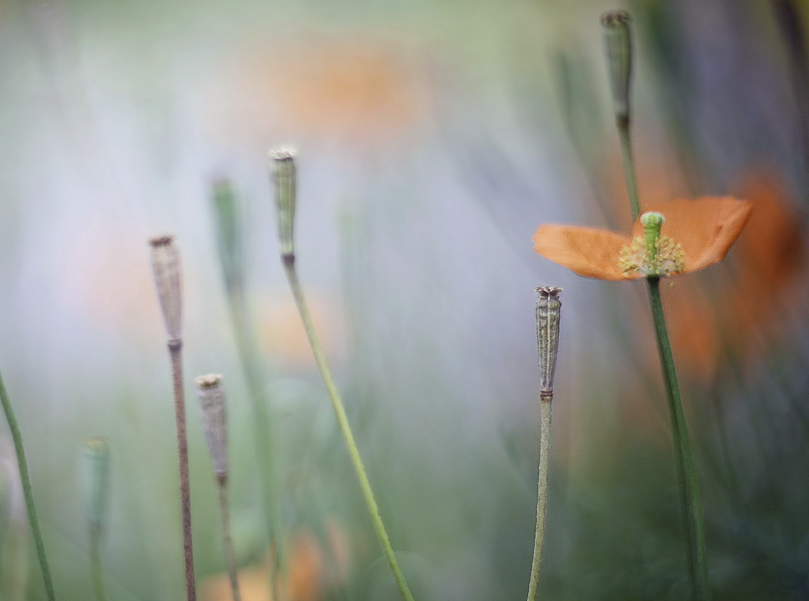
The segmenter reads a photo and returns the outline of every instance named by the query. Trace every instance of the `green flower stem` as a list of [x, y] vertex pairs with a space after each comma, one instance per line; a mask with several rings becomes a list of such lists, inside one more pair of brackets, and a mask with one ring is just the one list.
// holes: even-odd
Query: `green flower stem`
[[378, 538], [388, 561], [396, 583], [405, 601], [414, 601], [398, 563], [385, 527], [357, 446], [341, 399], [319, 340], [300, 285], [295, 267], [294, 255], [284, 255], [282, 258], [287, 277], [315, 358], [326, 388], [358, 479], [360, 487]]
[[248, 388], [252, 409], [253, 434], [256, 447], [257, 470], [261, 497], [264, 508], [270, 546], [274, 549], [275, 565], [274, 575], [282, 573], [285, 558], [280, 513], [275, 484], [276, 477], [273, 448], [275, 441], [275, 435], [268, 411], [268, 404], [262, 380], [260, 364], [257, 351], [249, 327], [249, 313], [243, 291], [240, 287], [229, 287], [228, 294], [234, 337]]
[[536, 600], [538, 581], [544, 541], [544, 532], [547, 498], [550, 451], [552, 404], [552, 391], [550, 397], [540, 396], [540, 442], [536, 523], [534, 551], [527, 600], [532, 601]]
[[648, 291], [652, 310], [658, 348], [666, 391], [675, 451], [676, 469], [683, 521], [687, 545], [689, 577], [693, 599], [701, 601], [706, 601], [710, 598], [703, 517], [698, 484], [676, 372], [674, 361], [665, 320], [659, 286], [660, 278], [647, 278]]
[[101, 554], [100, 550], [101, 540], [101, 528], [98, 526], [90, 526], [90, 549], [91, 569], [96, 601], [106, 601], [104, 589], [103, 574], [101, 563]]
[[630, 131], [630, 122], [629, 117], [617, 118], [617, 126], [621, 143], [623, 166], [631, 209], [633, 222], [637, 219], [640, 214], [640, 206], [637, 188], [635, 173], [633, 165], [633, 158]]
[[0, 377], [0, 400], [4, 410], [15, 448], [27, 511], [34, 538], [38, 558], [46, 591], [47, 601], [55, 601], [55, 594], [51, 574], [46, 553], [40, 524], [35, 505], [30, 477], [21, 434], [11, 404], [10, 400], [1, 376]]
[[236, 564], [235, 555], [232, 540], [229, 513], [229, 506], [227, 494], [227, 487], [226, 478], [219, 478], [217, 483], [219, 495], [220, 513], [222, 525], [222, 535], [224, 551], [226, 559], [233, 599], [233, 601], [241, 601]]

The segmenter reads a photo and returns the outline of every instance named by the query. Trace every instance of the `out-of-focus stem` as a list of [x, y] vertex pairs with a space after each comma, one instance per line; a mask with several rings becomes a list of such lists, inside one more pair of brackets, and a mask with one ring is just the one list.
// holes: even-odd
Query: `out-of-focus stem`
[[618, 117], [616, 121], [621, 143], [623, 166], [633, 222], [637, 219], [640, 214], [640, 206], [637, 188], [635, 173], [633, 166], [633, 159], [630, 129], [630, 118], [626, 116], [624, 117]]
[[188, 452], [185, 413], [185, 402], [182, 369], [182, 341], [178, 339], [171, 339], [168, 344], [171, 361], [178, 448], [183, 538], [187, 601], [196, 601], [196, 595], [192, 538], [190, 498], [190, 483], [188, 461]]
[[0, 398], [12, 437], [15, 449], [26, 506], [32, 530], [48, 601], [55, 601], [55, 594], [51, 574], [45, 549], [44, 542], [34, 500], [32, 487], [21, 433], [7, 392], [1, 376], [0, 377]]
[[268, 410], [268, 401], [263, 384], [258, 354], [249, 329], [249, 313], [242, 287], [233, 286], [228, 288], [228, 296], [234, 337], [248, 389], [253, 417], [252, 422], [260, 493], [264, 509], [268, 538], [275, 557], [275, 569], [272, 574], [277, 575], [283, 572], [284, 560], [283, 538], [277, 491], [275, 484], [276, 475], [273, 448], [275, 444], [275, 434]]
[[241, 601], [235, 557], [232, 540], [231, 533], [229, 513], [229, 504], [227, 494], [227, 480], [225, 477], [217, 478], [217, 483], [219, 494], [219, 499], [222, 528], [223, 547], [227, 564], [233, 597], [233, 601]]
[[91, 568], [94, 590], [97, 601], [106, 601], [104, 587], [100, 548], [101, 542], [101, 528], [96, 525], [90, 525], [90, 550]]
[[388, 561], [395, 580], [403, 598], [407, 601], [414, 601], [396, 558], [357, 446], [341, 399], [316, 332], [296, 271], [294, 254], [284, 254], [282, 258], [287, 277], [315, 358], [326, 388], [358, 479], [360, 487], [378, 538]]
[[550, 458], [550, 450], [552, 405], [553, 391], [547, 393], [543, 392], [540, 397], [540, 442], [538, 480], [538, 489], [534, 549], [527, 601], [536, 601], [537, 588], [544, 543], [544, 534]]

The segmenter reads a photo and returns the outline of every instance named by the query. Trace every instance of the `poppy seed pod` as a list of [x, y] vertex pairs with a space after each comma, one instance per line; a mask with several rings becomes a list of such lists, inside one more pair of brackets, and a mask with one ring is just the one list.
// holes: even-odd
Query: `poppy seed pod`
[[149, 241], [151, 248], [151, 262], [157, 291], [168, 335], [169, 341], [180, 341], [182, 337], [181, 331], [182, 303], [181, 276], [181, 269], [179, 253], [172, 236], [165, 235], [153, 238]]
[[630, 24], [632, 19], [627, 11], [619, 10], [604, 13], [601, 18], [601, 23], [604, 29], [607, 61], [614, 105], [615, 116], [620, 121], [628, 121], [630, 113], [630, 89], [632, 73], [632, 45]]
[[551, 287], [541, 287], [536, 289], [538, 296], [536, 307], [537, 337], [539, 364], [541, 372], [540, 399], [551, 401], [553, 394], [553, 382], [558, 352], [561, 302], [559, 295], [561, 288]]
[[280, 253], [284, 260], [293, 260], [295, 255], [294, 244], [294, 223], [296, 204], [296, 178], [295, 151], [288, 148], [280, 148], [271, 151], [270, 155], [273, 164], [272, 175], [276, 190], [276, 204], [278, 224]]
[[222, 385], [222, 376], [218, 374], [209, 374], [195, 378], [198, 389], [198, 396], [200, 404], [205, 436], [211, 457], [214, 471], [218, 479], [221, 483], [226, 479], [228, 470], [227, 451], [227, 431], [225, 397]]
[[87, 518], [91, 527], [100, 529], [107, 511], [109, 496], [110, 444], [106, 439], [101, 437], [93, 437], [83, 441], [81, 451], [81, 460], [82, 480]]

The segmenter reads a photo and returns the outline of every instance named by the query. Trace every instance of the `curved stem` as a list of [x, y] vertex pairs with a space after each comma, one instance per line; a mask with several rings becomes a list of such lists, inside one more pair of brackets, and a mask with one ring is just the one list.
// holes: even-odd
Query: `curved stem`
[[90, 549], [91, 569], [96, 601], [106, 601], [106, 597], [104, 591], [103, 574], [101, 563], [101, 555], [100, 551], [101, 537], [101, 527], [97, 526], [90, 526]]
[[674, 445], [677, 477], [683, 521], [687, 545], [689, 576], [693, 598], [702, 601], [710, 599], [704, 529], [701, 503], [698, 484], [676, 372], [673, 356], [667, 330], [659, 287], [659, 278], [647, 278], [648, 289], [655, 328], [658, 348], [666, 391]]
[[527, 601], [536, 601], [537, 588], [544, 541], [544, 532], [547, 498], [550, 451], [552, 405], [552, 392], [550, 398], [540, 397], [540, 444], [538, 478], [538, 488], [534, 550]]
[[19, 468], [20, 476], [28, 515], [34, 539], [48, 601], [55, 601], [55, 594], [51, 574], [46, 553], [40, 524], [35, 505], [30, 477], [21, 434], [11, 404], [10, 400], [1, 376], [0, 377], [0, 398], [12, 437]]
[[361, 490], [377, 535], [388, 561], [395, 580], [403, 598], [407, 601], [414, 601], [396, 558], [385, 527], [356, 443], [340, 396], [331, 374], [326, 358], [316, 333], [297, 275], [294, 263], [294, 255], [284, 255], [283, 260], [284, 268], [316, 361], [326, 388], [358, 479]]

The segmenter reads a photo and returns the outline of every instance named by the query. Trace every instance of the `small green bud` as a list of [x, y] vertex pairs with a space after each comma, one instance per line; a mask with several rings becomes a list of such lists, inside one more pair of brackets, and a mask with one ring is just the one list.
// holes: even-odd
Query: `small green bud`
[[226, 286], [229, 291], [240, 288], [243, 281], [243, 246], [241, 214], [239, 208], [238, 198], [231, 182], [225, 178], [215, 181], [212, 188], [212, 196], [215, 212], [219, 253]]
[[87, 519], [91, 527], [101, 529], [108, 508], [110, 481], [110, 446], [108, 441], [101, 437], [92, 437], [83, 441], [81, 447], [82, 475]]
[[615, 116], [620, 121], [628, 121], [630, 114], [630, 89], [632, 74], [632, 44], [630, 23], [631, 18], [628, 12], [623, 10], [605, 12], [601, 18], [601, 23], [604, 29], [606, 48], [606, 53], [613, 98]]
[[537, 333], [539, 364], [541, 372], [540, 399], [551, 401], [553, 394], [553, 383], [558, 351], [561, 301], [558, 296], [562, 289], [554, 287], [541, 287], [536, 289], [538, 296], [536, 308]]
[[661, 227], [665, 220], [664, 216], [658, 212], [645, 212], [640, 217], [640, 222], [644, 228], [645, 236], [645, 241], [650, 262], [654, 262], [657, 252], [657, 243], [660, 236]]
[[270, 151], [270, 156], [273, 163], [273, 178], [276, 189], [276, 202], [279, 233], [279, 243], [281, 256], [285, 260], [294, 260], [294, 222], [296, 203], [296, 178], [295, 151], [287, 148], [281, 148]]
[[182, 294], [181, 283], [181, 269], [179, 253], [172, 235], [166, 235], [153, 238], [149, 241], [151, 248], [151, 260], [155, 283], [170, 344], [181, 341]]

